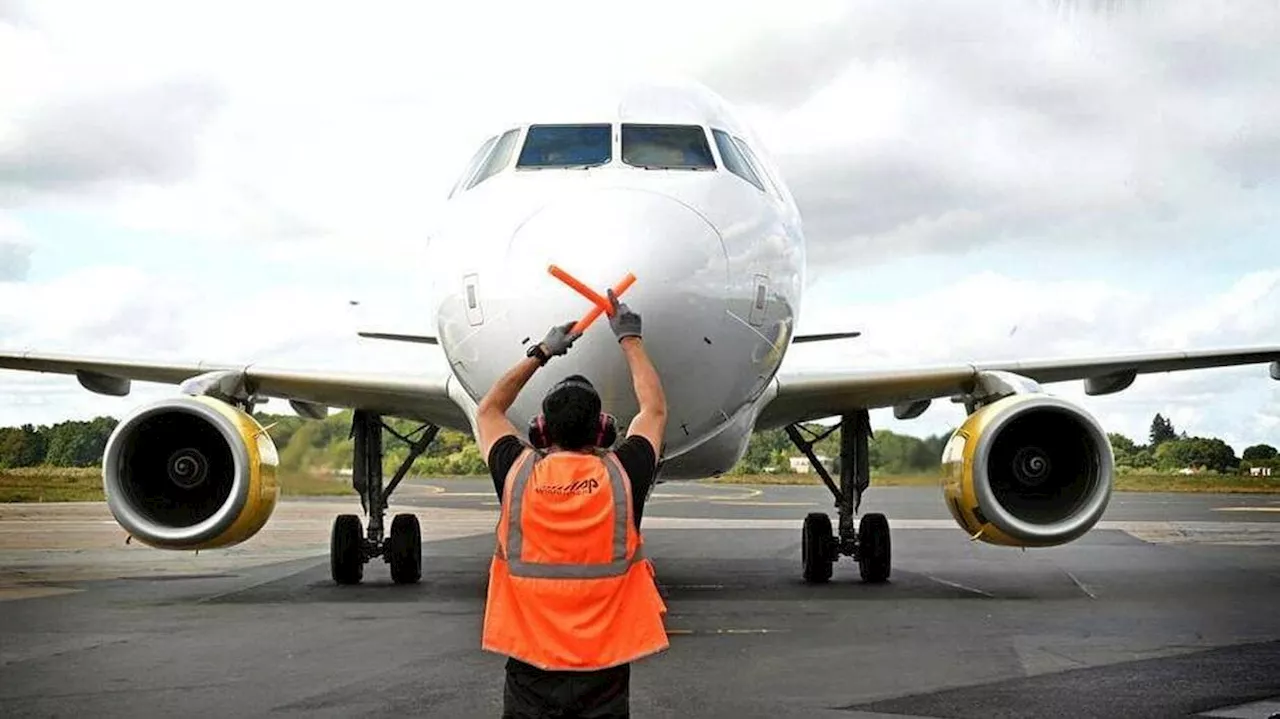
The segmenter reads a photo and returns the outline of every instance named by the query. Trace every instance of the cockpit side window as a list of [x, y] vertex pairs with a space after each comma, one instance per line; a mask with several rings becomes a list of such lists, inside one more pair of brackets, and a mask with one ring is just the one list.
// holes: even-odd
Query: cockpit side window
[[612, 158], [612, 125], [606, 124], [555, 124], [531, 125], [516, 164], [517, 168], [539, 169], [544, 168], [586, 168], [607, 164]]
[[623, 162], [629, 165], [651, 169], [715, 170], [715, 164], [703, 127], [691, 125], [667, 125], [623, 124], [621, 128], [621, 150]]
[[732, 136], [732, 140], [758, 177], [768, 186], [768, 192], [781, 202], [783, 197], [772, 176], [765, 165], [746, 142], [739, 138]]
[[474, 154], [469, 161], [464, 171], [450, 192], [449, 197], [451, 198], [462, 189], [470, 186], [470, 181], [486, 158], [498, 139], [498, 136], [494, 136], [485, 141], [482, 145]]
[[475, 176], [467, 185], [468, 189], [475, 186], [504, 169], [509, 165], [519, 134], [519, 129], [513, 129], [504, 133], [497, 141], [494, 149]]
[[763, 192], [767, 191], [762, 181], [755, 171], [750, 163], [741, 153], [731, 136], [721, 130], [713, 129], [712, 133], [725, 168], [753, 185]]

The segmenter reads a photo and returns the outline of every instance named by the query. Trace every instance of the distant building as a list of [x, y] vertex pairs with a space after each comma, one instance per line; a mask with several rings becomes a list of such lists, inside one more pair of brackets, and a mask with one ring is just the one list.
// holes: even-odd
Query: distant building
[[[790, 467], [792, 472], [802, 474], [812, 472], [812, 466], [807, 457], [801, 456], [794, 456], [789, 458]], [[822, 455], [816, 455], [819, 461], [830, 473], [833, 469], [832, 458]]]
[[1256, 477], [1268, 477], [1272, 476], [1272, 467], [1250, 467], [1250, 475]]

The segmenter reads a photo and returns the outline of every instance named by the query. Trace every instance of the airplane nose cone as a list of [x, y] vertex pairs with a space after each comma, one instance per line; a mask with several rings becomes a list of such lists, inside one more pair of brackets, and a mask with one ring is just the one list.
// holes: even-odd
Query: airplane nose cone
[[[507, 260], [510, 269], [535, 267], [544, 273], [548, 264], [557, 264], [597, 290], [612, 285], [628, 272], [635, 274], [638, 282], [627, 294], [638, 301], [653, 297], [660, 284], [679, 281], [680, 288], [667, 287], [664, 296], [674, 288], [700, 295], [722, 296], [727, 282], [727, 262], [725, 249], [719, 233], [700, 213], [677, 199], [660, 193], [628, 189], [606, 189], [583, 192], [549, 204], [524, 222], [512, 235]], [[568, 289], [547, 274], [548, 289]]]
[[[529, 343], [538, 342], [552, 325], [580, 318], [592, 307], [589, 301], [546, 271], [550, 264], [557, 265], [602, 295], [630, 271], [637, 280], [620, 298], [642, 316], [645, 344], [660, 373], [693, 372], [688, 363], [705, 364], [701, 339], [710, 326], [724, 322], [729, 278], [727, 255], [720, 234], [700, 213], [677, 199], [660, 193], [631, 189], [596, 189], [558, 199], [534, 214], [512, 234], [505, 263], [505, 280], [499, 292], [506, 295], [507, 320], [529, 334]], [[537, 373], [520, 400], [538, 400], [550, 385], [569, 373], [583, 373], [597, 386], [607, 409], [625, 421], [634, 411], [634, 396], [627, 367], [608, 324], [608, 316], [601, 315], [564, 357], [554, 358], [555, 371]], [[515, 408], [518, 413], [538, 411], [521, 403]], [[669, 394], [673, 387], [664, 379]]]

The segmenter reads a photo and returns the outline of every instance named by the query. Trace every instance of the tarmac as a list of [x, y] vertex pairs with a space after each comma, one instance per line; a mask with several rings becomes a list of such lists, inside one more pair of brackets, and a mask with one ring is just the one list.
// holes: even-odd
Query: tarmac
[[[1025, 551], [971, 542], [946, 513], [937, 488], [871, 488], [861, 510], [887, 513], [893, 530], [893, 574], [885, 585], [862, 584], [855, 563], [841, 559], [830, 584], [811, 586], [800, 581], [800, 520], [808, 511], [834, 511], [826, 488], [664, 483], [655, 489], [644, 515], [643, 530], [668, 607], [669, 651], [634, 665], [631, 709], [636, 717], [1267, 717], [1280, 707], [1280, 495], [1115, 494], [1098, 529], [1065, 547]], [[416, 585], [394, 586], [381, 560], [367, 565], [363, 585], [338, 588], [328, 578], [328, 531], [335, 513], [360, 512], [356, 498], [282, 501], [267, 528], [240, 547], [196, 553], [163, 552], [128, 543], [102, 503], [0, 505], [0, 716], [333, 716], [496, 717], [500, 715], [504, 659], [478, 649], [496, 507], [491, 483], [475, 480], [410, 481], [397, 492], [392, 511], [416, 512], [424, 531], [424, 578]]]

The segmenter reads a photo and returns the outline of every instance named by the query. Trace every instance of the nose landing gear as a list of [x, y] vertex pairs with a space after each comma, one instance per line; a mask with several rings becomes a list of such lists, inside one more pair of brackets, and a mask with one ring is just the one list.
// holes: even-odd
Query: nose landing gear
[[[838, 531], [833, 534], [830, 516], [824, 513], [810, 513], [804, 520], [801, 545], [803, 577], [808, 583], [824, 583], [831, 579], [834, 562], [841, 556], [848, 556], [858, 561], [861, 579], [869, 583], [881, 583], [889, 580], [891, 564], [891, 546], [889, 526], [886, 517], [879, 513], [868, 513], [855, 525], [854, 516], [860, 506], [862, 493], [869, 487], [869, 467], [868, 444], [870, 436], [869, 414], [866, 409], [842, 416], [841, 423], [809, 440], [802, 433], [806, 429], [796, 424], [787, 426], [786, 431], [790, 439], [807, 458], [815, 471], [834, 495], [838, 518]], [[814, 453], [813, 446], [837, 430], [841, 432], [839, 467], [840, 480], [838, 487]]]
[[[391, 577], [396, 584], [416, 583], [421, 579], [422, 562], [420, 525], [416, 515], [404, 513], [394, 516], [388, 537], [384, 538], [384, 517], [389, 498], [416, 459], [426, 450], [439, 431], [438, 427], [428, 423], [406, 436], [402, 436], [384, 424], [378, 415], [358, 410], [353, 414], [352, 435], [354, 442], [353, 486], [360, 495], [362, 505], [369, 518], [366, 537], [361, 537], [361, 519], [355, 514], [338, 515], [334, 523], [331, 536], [331, 577], [336, 584], [358, 584], [362, 580], [364, 564], [380, 555], [390, 566]], [[395, 473], [390, 483], [384, 489], [382, 467], [382, 434], [383, 428], [410, 446], [410, 451]], [[417, 440], [409, 439], [419, 432], [423, 433]]]

